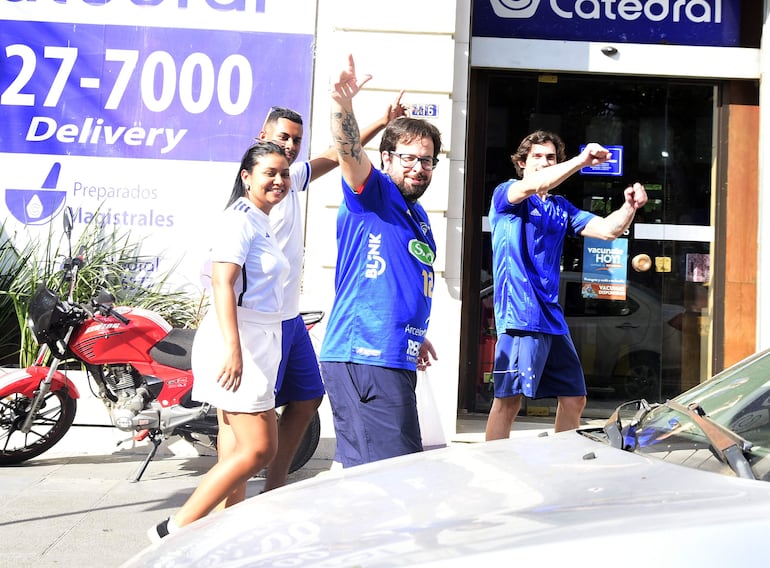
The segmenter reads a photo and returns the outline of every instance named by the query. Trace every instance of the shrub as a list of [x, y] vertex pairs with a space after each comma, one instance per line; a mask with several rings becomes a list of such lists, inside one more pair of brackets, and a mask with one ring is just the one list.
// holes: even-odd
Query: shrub
[[[104, 288], [115, 296], [117, 305], [130, 305], [155, 311], [175, 327], [197, 327], [205, 307], [202, 296], [170, 288], [169, 279], [176, 266], [166, 272], [154, 275], [151, 280], [138, 282], [131, 267], [141, 264], [143, 257], [140, 253], [140, 242], [133, 240], [129, 232], [121, 233], [115, 225], [109, 229], [97, 223], [94, 216], [76, 242], [72, 244], [72, 251], [85, 251], [85, 262], [79, 271], [73, 295], [75, 301], [85, 303]], [[31, 239], [21, 250], [14, 247], [3, 228], [0, 249], [0, 265], [2, 272], [0, 295], [0, 322], [3, 326], [0, 338], [0, 362], [6, 364], [16, 356], [19, 365], [24, 368], [34, 361], [37, 349], [26, 324], [29, 301], [40, 283], [66, 296], [67, 291], [61, 290], [64, 272], [63, 260], [71, 255], [69, 238], [62, 238], [55, 247], [53, 229], [49, 228], [48, 238]]]

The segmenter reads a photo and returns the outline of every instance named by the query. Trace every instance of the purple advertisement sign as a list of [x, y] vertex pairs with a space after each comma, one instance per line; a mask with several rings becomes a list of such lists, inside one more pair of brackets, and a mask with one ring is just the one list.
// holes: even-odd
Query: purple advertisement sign
[[0, 132], [0, 152], [15, 153], [205, 161], [235, 161], [258, 133], [270, 105], [287, 106], [309, 116], [313, 57], [313, 35], [98, 25], [5, 21], [0, 28], [0, 111], [4, 115]]
[[473, 0], [473, 36], [487, 37], [588, 41], [613, 41], [629, 43], [667, 44], [702, 46], [738, 46], [740, 30], [740, 0]]

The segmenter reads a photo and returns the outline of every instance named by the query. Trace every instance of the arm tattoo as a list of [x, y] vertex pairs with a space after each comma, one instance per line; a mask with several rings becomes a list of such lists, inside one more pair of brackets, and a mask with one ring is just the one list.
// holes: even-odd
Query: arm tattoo
[[332, 114], [333, 124], [333, 132], [334, 142], [338, 152], [342, 156], [350, 156], [360, 163], [362, 159], [363, 149], [361, 142], [359, 128], [354, 115], [350, 112], [336, 112]]

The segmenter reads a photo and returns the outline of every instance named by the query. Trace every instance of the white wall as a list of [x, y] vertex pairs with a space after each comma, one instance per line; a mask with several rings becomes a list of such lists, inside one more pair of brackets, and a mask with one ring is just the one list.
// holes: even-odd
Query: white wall
[[[419, 3], [396, 0], [384, 5], [368, 1], [338, 0], [319, 0], [312, 121], [311, 157], [325, 150], [330, 145], [328, 84], [330, 75], [340, 72], [348, 53], [354, 54], [358, 74], [370, 73], [373, 78], [355, 100], [355, 111], [361, 128], [383, 114], [400, 90], [406, 90], [402, 102], [437, 104], [439, 111], [435, 123], [442, 133], [443, 151], [431, 185], [421, 202], [429, 214], [438, 249], [432, 316], [428, 334], [439, 355], [429, 372], [447, 433], [454, 434], [457, 408], [460, 324], [460, 299], [465, 142], [470, 8], [470, 0], [425, 0]], [[341, 194], [339, 174], [333, 172], [313, 183], [307, 199], [306, 252], [302, 307], [330, 310], [333, 300], [334, 270], [336, 259], [335, 221]], [[366, 148], [374, 164], [380, 165], [377, 136]]]

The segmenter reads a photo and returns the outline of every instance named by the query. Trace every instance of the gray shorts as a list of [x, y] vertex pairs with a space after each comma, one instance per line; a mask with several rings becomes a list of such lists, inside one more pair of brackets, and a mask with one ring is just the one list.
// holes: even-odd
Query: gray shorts
[[346, 467], [367, 463], [401, 455], [423, 451], [415, 397], [416, 372], [403, 369], [395, 369], [355, 363], [321, 362], [321, 371], [333, 414], [336, 439], [336, 460]]

